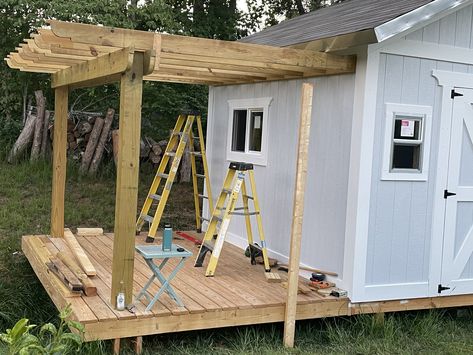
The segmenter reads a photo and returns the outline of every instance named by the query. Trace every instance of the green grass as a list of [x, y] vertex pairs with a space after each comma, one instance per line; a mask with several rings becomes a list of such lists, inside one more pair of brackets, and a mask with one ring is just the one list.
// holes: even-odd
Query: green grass
[[[311, 354], [393, 354], [406, 353], [461, 354], [473, 353], [473, 310], [466, 308], [460, 312], [439, 310], [402, 313], [387, 315], [383, 326], [377, 323], [373, 317], [368, 315], [346, 318], [304, 321], [297, 323], [296, 348], [288, 351], [282, 347], [282, 324], [262, 325], [203, 331], [199, 331], [144, 337], [144, 350], [145, 354]], [[57, 320], [57, 311], [34, 274], [25, 257], [21, 254], [20, 239], [22, 235], [48, 233], [50, 217], [51, 167], [45, 163], [9, 165], [0, 161], [0, 332], [13, 325], [19, 318], [26, 317], [35, 325]], [[67, 180], [65, 218], [66, 226], [75, 228], [79, 226], [102, 227], [107, 231], [113, 231], [115, 187], [113, 166], [108, 166], [96, 178], [80, 177], [74, 164], [70, 164]], [[192, 229], [194, 222], [191, 186], [187, 184], [175, 184], [164, 218], [177, 229]], [[155, 171], [149, 166], [143, 166], [140, 176], [140, 206]], [[110, 354], [111, 342], [95, 342], [85, 344], [83, 354]], [[124, 342], [124, 353], [132, 354], [131, 345]], [[0, 355], [7, 350], [0, 343]]]

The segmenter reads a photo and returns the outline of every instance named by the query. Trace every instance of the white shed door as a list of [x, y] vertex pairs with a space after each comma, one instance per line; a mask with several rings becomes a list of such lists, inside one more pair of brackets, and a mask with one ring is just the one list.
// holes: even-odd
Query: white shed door
[[444, 238], [441, 285], [438, 287], [449, 287], [441, 292], [442, 295], [473, 293], [473, 167], [473, 89], [456, 89], [456, 92], [464, 95], [455, 97], [453, 108], [448, 173], [448, 181], [446, 193], [455, 193], [455, 195], [446, 196], [446, 204]]

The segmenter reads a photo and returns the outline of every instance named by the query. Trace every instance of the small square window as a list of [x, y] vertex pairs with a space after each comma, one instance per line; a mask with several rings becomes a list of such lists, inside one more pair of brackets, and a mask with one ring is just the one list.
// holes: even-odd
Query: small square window
[[382, 180], [426, 180], [428, 169], [428, 158], [430, 147], [430, 132], [432, 108], [425, 106], [394, 104], [387, 104], [386, 117], [384, 154], [382, 176]]
[[257, 98], [253, 99], [248, 99], [228, 100], [230, 119], [228, 127], [227, 144], [227, 159], [233, 161], [239, 161], [261, 165], [266, 165], [267, 160], [268, 130], [268, 116], [269, 108], [272, 98]]

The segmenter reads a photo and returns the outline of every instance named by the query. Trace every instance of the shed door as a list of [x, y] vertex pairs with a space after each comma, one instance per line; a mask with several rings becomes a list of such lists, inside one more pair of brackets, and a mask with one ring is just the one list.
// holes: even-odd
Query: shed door
[[464, 95], [455, 97], [453, 107], [448, 173], [447, 191], [457, 194], [446, 197], [446, 205], [441, 285], [439, 287], [450, 287], [441, 292], [442, 295], [473, 293], [473, 166], [473, 89], [456, 89], [456, 92]]

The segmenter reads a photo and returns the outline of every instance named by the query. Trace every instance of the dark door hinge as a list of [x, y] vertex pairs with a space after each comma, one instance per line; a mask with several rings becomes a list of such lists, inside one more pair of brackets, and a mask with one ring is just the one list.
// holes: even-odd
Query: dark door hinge
[[452, 192], [447, 191], [449, 190], [444, 190], [444, 199], [447, 199], [448, 197], [456, 195], [456, 193]]
[[449, 290], [450, 288], [451, 287], [442, 286], [440, 283], [438, 286], [438, 291], [439, 295], [442, 291]]
[[465, 96], [461, 93], [457, 92], [453, 89], [451, 91], [451, 99], [455, 99], [453, 98], [460, 96]]

